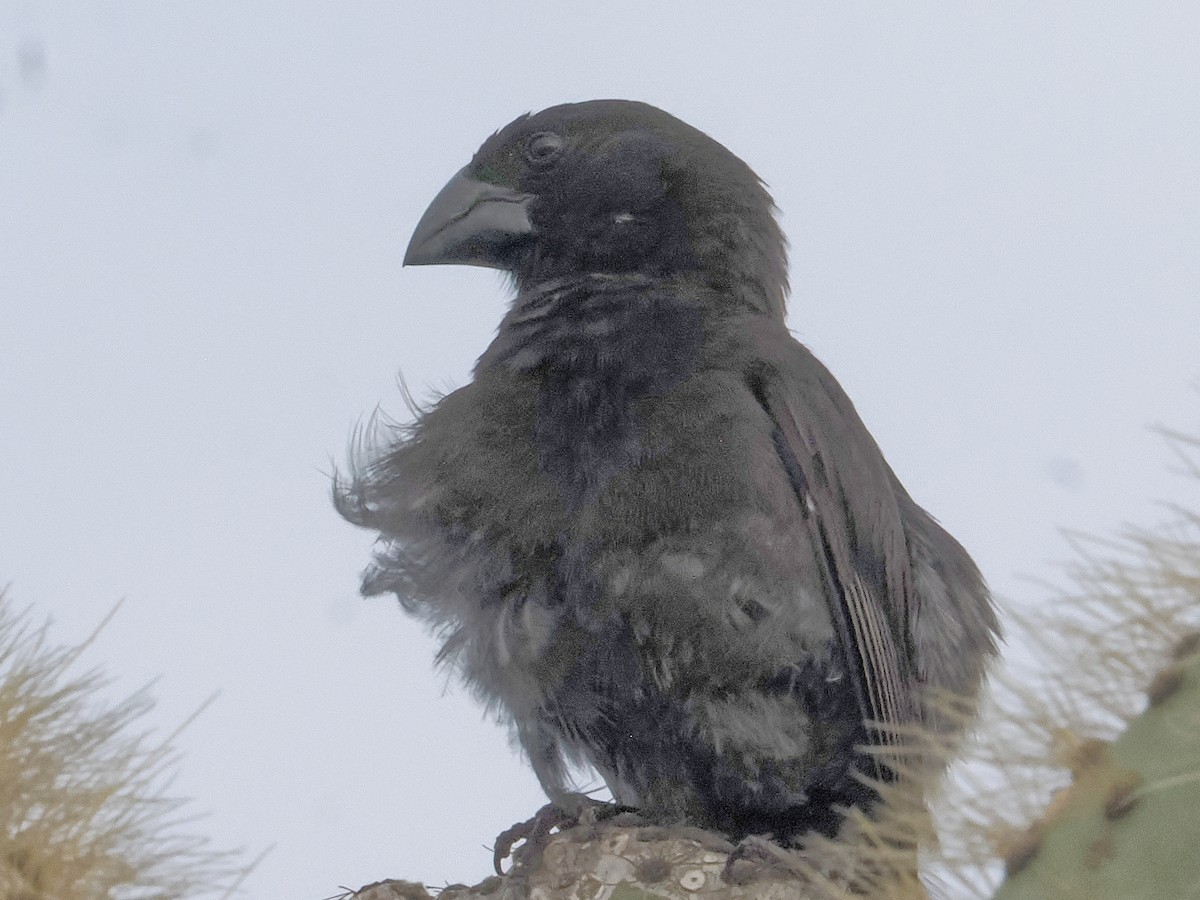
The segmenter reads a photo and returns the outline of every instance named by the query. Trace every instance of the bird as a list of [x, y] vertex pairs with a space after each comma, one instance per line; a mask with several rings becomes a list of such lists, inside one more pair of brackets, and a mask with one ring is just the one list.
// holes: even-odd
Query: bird
[[787, 329], [788, 249], [767, 187], [748, 165], [712, 137], [648, 103], [612, 99], [563, 104], [522, 116], [490, 136], [436, 196], [417, 224], [403, 260], [406, 265], [460, 264], [498, 268], [511, 279], [512, 300], [468, 384], [415, 409], [412, 423], [379, 426], [352, 451], [350, 471], [334, 475], [334, 503], [345, 520], [378, 533], [377, 549], [361, 580], [364, 596], [393, 594], [440, 637], [438, 656], [513, 733], [554, 808], [580, 810], [572, 775], [582, 767], [602, 776], [616, 803], [659, 823], [686, 823], [737, 838], [761, 835], [794, 842], [811, 832], [834, 836], [848, 807], [872, 811], [893, 771], [869, 751], [896, 743], [907, 728], [961, 731], [920, 699], [941, 690], [974, 707], [999, 638], [998, 616], [980, 571], [962, 546], [908, 495], [837, 380]]

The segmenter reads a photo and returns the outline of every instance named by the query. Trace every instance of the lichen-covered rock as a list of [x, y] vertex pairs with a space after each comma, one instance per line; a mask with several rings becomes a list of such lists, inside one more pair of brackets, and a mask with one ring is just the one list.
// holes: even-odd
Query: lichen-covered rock
[[[823, 870], [811, 856], [776, 848], [750, 854], [725, 872], [732, 846], [717, 835], [690, 828], [669, 828], [609, 824], [590, 827], [580, 826], [552, 835], [540, 849], [502, 877], [492, 877], [473, 887], [451, 887], [441, 890], [438, 900], [838, 900], [866, 895], [881, 900], [924, 900], [926, 895], [911, 866], [898, 866], [894, 878], [883, 876], [889, 887], [862, 893], [848, 884], [853, 879], [835, 871], [838, 864], [852, 858], [823, 848], [819, 855], [828, 865]], [[390, 885], [410, 887], [408, 882], [382, 882], [354, 895], [355, 900], [391, 900], [392, 896], [407, 898], [410, 894], [380, 892]]]

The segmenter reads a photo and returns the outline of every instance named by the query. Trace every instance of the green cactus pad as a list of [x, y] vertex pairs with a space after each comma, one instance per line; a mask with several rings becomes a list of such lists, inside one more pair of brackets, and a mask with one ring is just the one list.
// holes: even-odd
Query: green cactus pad
[[1161, 672], [1150, 687], [1148, 708], [1078, 774], [1072, 786], [1054, 798], [1043, 820], [1033, 826], [1020, 845], [1021, 852], [1009, 857], [1010, 871], [994, 900], [1177, 900], [1200, 897], [1200, 653], [1190, 646], [1190, 653]]

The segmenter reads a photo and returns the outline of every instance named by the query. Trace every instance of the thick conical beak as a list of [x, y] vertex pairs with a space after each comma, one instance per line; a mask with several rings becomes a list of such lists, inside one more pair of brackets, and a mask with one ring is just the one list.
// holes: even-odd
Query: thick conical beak
[[437, 195], [419, 221], [409, 244], [403, 261], [405, 265], [464, 264], [499, 268], [507, 267], [503, 254], [515, 241], [534, 232], [528, 213], [528, 204], [535, 196], [474, 179], [465, 168], [455, 175]]

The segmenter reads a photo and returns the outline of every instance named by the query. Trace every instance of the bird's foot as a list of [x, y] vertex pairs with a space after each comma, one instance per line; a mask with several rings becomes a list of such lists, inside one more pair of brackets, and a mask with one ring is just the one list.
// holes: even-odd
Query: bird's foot
[[515, 824], [501, 832], [495, 839], [493, 861], [496, 874], [504, 875], [503, 861], [514, 854], [514, 846], [523, 841], [526, 848], [540, 846], [555, 828], [560, 828], [575, 819], [569, 814], [552, 803], [538, 810], [530, 819]]
[[[633, 812], [631, 808], [596, 800], [579, 793], [570, 793], [543, 807], [529, 820], [515, 824], [498, 835], [494, 847], [494, 865], [496, 873], [504, 875], [502, 864], [505, 859], [512, 857], [515, 863], [527, 861], [526, 857], [536, 858], [543, 848], [548, 837], [556, 830], [560, 831], [577, 826], [591, 827], [620, 815], [628, 815]], [[515, 845], [524, 842], [518, 850], [514, 850]]]
[[735, 867], [738, 862], [759, 863], [774, 869], [797, 875], [803, 874], [796, 866], [797, 858], [796, 851], [780, 845], [766, 836], [750, 835], [740, 840], [730, 853], [722, 872], [722, 879], [731, 883], [740, 884], [748, 880], [748, 874], [735, 872]]

